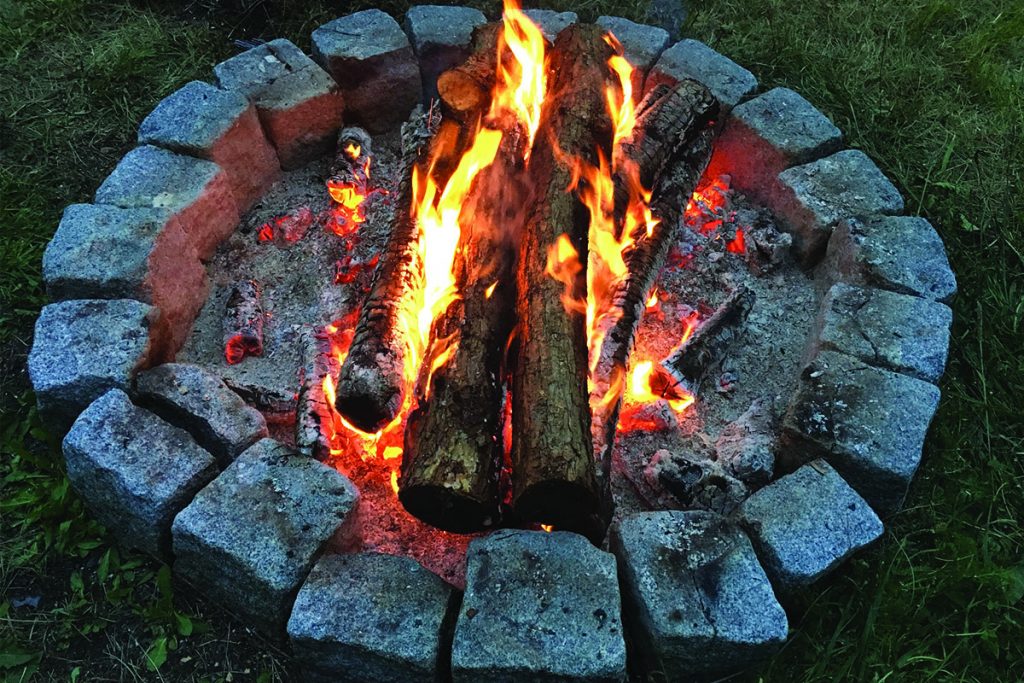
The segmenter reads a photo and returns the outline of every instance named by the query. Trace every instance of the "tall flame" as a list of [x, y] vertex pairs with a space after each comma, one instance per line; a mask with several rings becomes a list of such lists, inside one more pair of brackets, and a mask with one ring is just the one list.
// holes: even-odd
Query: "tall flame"
[[[497, 81], [493, 95], [490, 113], [490, 117], [500, 117], [502, 113], [511, 112], [527, 131], [527, 143], [524, 148], [524, 155], [528, 157], [538, 129], [547, 88], [547, 66], [545, 52], [545, 40], [541, 31], [521, 10], [518, 0], [503, 0], [503, 30], [498, 39]], [[503, 59], [506, 48], [511, 54], [512, 60]]]

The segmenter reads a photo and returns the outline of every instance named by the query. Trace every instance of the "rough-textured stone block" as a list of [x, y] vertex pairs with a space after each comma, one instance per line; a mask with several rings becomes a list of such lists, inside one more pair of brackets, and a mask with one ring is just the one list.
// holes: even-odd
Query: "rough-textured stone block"
[[644, 19], [647, 23], [652, 24], [667, 31], [672, 42], [680, 39], [682, 27], [688, 15], [687, 4], [677, 0], [650, 0]]
[[727, 674], [777, 652], [788, 634], [787, 616], [778, 601], [748, 539], [733, 523], [709, 511], [667, 511], [640, 513], [626, 517], [612, 533], [612, 548], [619, 558], [627, 619], [641, 667], [647, 672], [659, 672], [668, 680], [693, 680], [695, 676]]
[[750, 536], [767, 572], [776, 583], [789, 591], [815, 582], [840, 564], [853, 553], [878, 539], [884, 531], [881, 521], [864, 500], [823, 460], [817, 460], [782, 478], [749, 497], [738, 511], [740, 523]]
[[142, 373], [137, 377], [135, 394], [140, 402], [173, 423], [189, 431], [203, 447], [216, 456], [222, 466], [227, 466], [243, 451], [268, 434], [267, 421], [259, 411], [249, 406], [218, 377], [195, 365], [168, 363]]
[[695, 80], [705, 85], [719, 101], [723, 115], [751, 95], [757, 89], [757, 81], [753, 74], [726, 57], [700, 42], [692, 39], [684, 39], [664, 51], [649, 73], [644, 88], [648, 90], [662, 83], [673, 84], [687, 78]]
[[282, 168], [294, 169], [333, 150], [336, 144], [336, 136], [343, 123], [344, 101], [339, 87], [332, 77], [289, 40], [276, 39], [235, 56], [217, 65], [213, 70], [220, 88], [239, 92], [253, 102], [266, 133], [276, 149]]
[[499, 531], [473, 541], [468, 549], [466, 590], [457, 621], [452, 658], [453, 680], [473, 683], [535, 681], [619, 681], [625, 678], [625, 649], [620, 618], [620, 602], [614, 557], [593, 547], [585, 538], [568, 532]]
[[173, 518], [192, 498], [196, 492], [216, 476], [217, 470], [213, 457], [198, 445], [187, 432], [170, 425], [148, 411], [133, 405], [126, 393], [118, 389], [112, 389], [94, 402], [82, 413], [64, 439], [63, 446], [69, 480], [97, 519], [113, 533], [122, 544], [165, 558], [170, 548], [170, 529]]
[[463, 62], [468, 56], [473, 30], [487, 22], [486, 15], [474, 8], [431, 5], [413, 6], [406, 14], [403, 24], [419, 60], [424, 96], [427, 100], [437, 97], [437, 77], [443, 72]]
[[185, 340], [196, 316], [205, 301], [208, 289], [205, 270], [179, 221], [167, 209], [126, 209], [104, 205], [73, 204], [67, 207], [55, 234], [43, 255], [43, 276], [49, 296], [53, 299], [91, 298], [100, 299], [132, 299], [154, 305], [158, 314], [154, 326], [154, 356], [158, 358], [172, 357]]
[[568, 27], [578, 23], [578, 15], [571, 11], [561, 12], [545, 9], [528, 9], [523, 12], [541, 31], [547, 41], [553, 43], [559, 34]]
[[709, 178], [728, 173], [732, 179], [732, 186], [764, 203], [779, 191], [773, 188], [778, 182], [777, 174], [790, 167], [809, 162], [838, 151], [842, 143], [842, 133], [830, 120], [796, 92], [786, 88], [775, 88], [735, 107], [726, 121], [721, 133], [716, 141], [708, 172]]
[[944, 304], [920, 298], [873, 288], [837, 283], [825, 295], [812, 335], [812, 347], [845, 353], [874, 366], [881, 367], [934, 383], [941, 377], [946, 365], [952, 313]]
[[669, 34], [664, 28], [636, 23], [622, 17], [602, 16], [597, 19], [596, 24], [612, 33], [623, 46], [625, 57], [634, 68], [632, 80], [635, 96], [643, 92], [643, 84], [647, 73], [669, 44], [670, 39]]
[[281, 637], [295, 594], [321, 550], [347, 532], [346, 524], [358, 502], [358, 491], [341, 473], [322, 463], [297, 455], [275, 440], [263, 439], [244, 452], [175, 518], [172, 529], [175, 571], [214, 601], [275, 637]]
[[208, 258], [224, 238], [233, 232], [239, 222], [238, 203], [234, 196], [228, 176], [218, 165], [210, 161], [186, 156], [146, 144], [136, 148], [127, 154], [97, 190], [95, 202], [129, 208], [162, 208], [170, 210], [179, 221], [202, 259]]
[[394, 18], [379, 10], [370, 8], [332, 21], [313, 31], [312, 38], [315, 59], [330, 73], [341, 87], [346, 103], [346, 123], [362, 126], [372, 132], [383, 132], [398, 126], [422, 100], [422, 87], [420, 70], [408, 38]]
[[859, 150], [845, 150], [813, 162], [790, 168], [780, 173], [769, 205], [794, 237], [794, 247], [805, 265], [813, 265], [824, 254], [829, 237], [834, 227], [840, 220], [854, 216], [881, 214], [889, 215], [900, 213], [904, 207], [903, 199], [897, 190], [865, 153]]
[[450, 586], [409, 558], [373, 553], [326, 555], [314, 567], [299, 592], [288, 623], [288, 633], [293, 651], [310, 680], [343, 680], [357, 682], [431, 683], [439, 679], [438, 662], [442, 644], [442, 628], [453, 591]]
[[803, 370], [800, 384], [791, 401], [782, 427], [790, 443], [779, 452], [791, 465], [802, 460], [824, 457], [843, 477], [882, 516], [895, 512], [900, 506], [919, 463], [927, 430], [937, 408], [940, 395], [938, 388], [927, 382], [869, 366], [849, 356], [822, 350]]
[[135, 371], [149, 363], [152, 351], [150, 329], [154, 311], [150, 305], [131, 300], [99, 300], [91, 299], [59, 302], [44, 307], [36, 323], [33, 344], [28, 360], [28, 372], [35, 391], [40, 411], [56, 431], [66, 429], [89, 404], [114, 387], [128, 391]]
[[837, 281], [878, 287], [948, 303], [957, 291], [956, 279], [950, 267], [942, 239], [928, 221], [919, 217], [879, 216], [863, 220], [854, 218], [839, 221], [829, 241], [826, 257], [820, 269], [820, 274], [829, 285]]
[[276, 152], [265, 136], [255, 109], [241, 93], [220, 89], [201, 81], [192, 81], [161, 101], [139, 126], [138, 140], [140, 144], [150, 144], [184, 154], [210, 160], [218, 164], [228, 177], [241, 214], [256, 202], [277, 178], [280, 168]]

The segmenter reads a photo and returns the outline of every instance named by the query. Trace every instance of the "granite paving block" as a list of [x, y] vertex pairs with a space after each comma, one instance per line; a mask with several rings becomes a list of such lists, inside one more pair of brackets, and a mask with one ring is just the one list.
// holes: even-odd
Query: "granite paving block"
[[424, 97], [428, 100], [438, 97], [437, 88], [437, 78], [441, 73], [462, 63], [468, 56], [473, 30], [487, 23], [485, 15], [477, 9], [465, 7], [433, 5], [418, 5], [409, 9], [404, 18], [403, 25], [418, 58], [422, 77]]
[[737, 513], [740, 523], [750, 536], [768, 574], [784, 589], [792, 590], [816, 582], [855, 552], [878, 539], [884, 531], [882, 523], [868, 505], [826, 461], [816, 460], [766, 486], [746, 500]]
[[839, 222], [830, 238], [825, 259], [820, 268], [820, 276], [829, 284], [840, 281], [880, 288], [949, 303], [957, 292], [956, 279], [951, 269], [942, 239], [928, 221], [919, 217], [877, 216], [865, 219], [849, 218]]
[[943, 374], [947, 358], [952, 313], [948, 306], [934, 301], [873, 288], [837, 283], [825, 295], [811, 338], [813, 348], [841, 352], [855, 357], [869, 364], [935, 383]]
[[701, 42], [691, 39], [684, 39], [664, 51], [651, 69], [645, 83], [645, 89], [649, 90], [662, 83], [672, 85], [686, 78], [695, 80], [705, 85], [719, 101], [723, 115], [751, 95], [757, 88], [757, 80], [750, 72]]
[[36, 323], [33, 345], [28, 358], [28, 370], [41, 414], [55, 433], [65, 430], [88, 405], [111, 389], [129, 390], [135, 372], [149, 363], [152, 354], [151, 327], [154, 311], [151, 306], [134, 300], [106, 300], [89, 299], [57, 302], [44, 307]]
[[151, 412], [133, 405], [126, 393], [119, 389], [112, 389], [91, 404], [79, 417], [62, 442], [69, 480], [95, 516], [122, 544], [167, 559], [170, 548], [170, 529], [173, 518], [192, 498], [196, 492], [216, 476], [217, 470], [213, 457], [196, 443], [188, 433], [165, 422]]
[[751, 665], [777, 652], [788, 634], [788, 620], [748, 539], [737, 526], [724, 517], [705, 511], [663, 511], [638, 513], [626, 516], [612, 533], [612, 549], [619, 558], [627, 624], [631, 631], [638, 668], [647, 675], [662, 675], [666, 681], [701, 680], [711, 676], [733, 673], [737, 668]]
[[332, 543], [341, 543], [350, 530], [359, 495], [352, 483], [338, 471], [317, 461], [297, 455], [273, 439], [262, 439], [240, 455], [175, 518], [172, 527], [175, 572], [208, 597], [274, 638], [282, 638], [294, 596], [320, 553]]
[[343, 123], [344, 101], [340, 88], [331, 76], [289, 40], [276, 39], [237, 55], [217, 65], [213, 70], [220, 88], [239, 92], [253, 102], [268, 137], [276, 149], [282, 168], [295, 169], [314, 159], [334, 151], [337, 135]]
[[280, 167], [276, 152], [265, 136], [255, 109], [245, 96], [235, 91], [224, 90], [200, 81], [192, 81], [160, 102], [139, 127], [138, 140], [141, 145], [150, 144], [176, 152], [213, 161], [226, 173], [238, 205], [239, 213], [243, 213], [257, 201], [277, 178]]
[[620, 619], [620, 599], [614, 558], [592, 546], [584, 537], [568, 532], [538, 532], [505, 529], [472, 541], [468, 551], [465, 595], [458, 615], [452, 654], [452, 677], [455, 682], [602, 681], [620, 681], [625, 679], [625, 648]]
[[43, 278], [50, 298], [60, 300], [80, 298], [101, 299], [118, 299], [127, 298], [154, 305], [157, 313], [154, 329], [154, 358], [170, 358], [181, 346], [206, 298], [208, 286], [205, 270], [178, 219], [167, 209], [127, 209], [106, 205], [73, 204], [66, 208], [53, 238], [46, 248], [43, 258]]
[[348, 555], [326, 554], [313, 568], [298, 594], [287, 628], [292, 649], [308, 679], [356, 681], [370, 683], [431, 683], [440, 679], [439, 658], [442, 653], [443, 629], [454, 589], [410, 558], [376, 553], [359, 553]]
[[844, 150], [810, 163], [790, 168], [780, 173], [769, 205], [785, 228], [794, 235], [794, 248], [805, 266], [815, 265], [824, 254], [828, 240], [835, 225], [841, 220], [855, 216], [888, 215], [901, 213], [905, 205], [898, 191], [866, 154], [859, 150]]
[[926, 434], [938, 405], [940, 391], [933, 384], [907, 376], [872, 367], [850, 356], [829, 351], [820, 351], [803, 370], [799, 386], [792, 398], [783, 421], [783, 431], [789, 443], [779, 451], [790, 468], [801, 461], [824, 457], [881, 517], [898, 511], [919, 463]]
[[422, 100], [422, 85], [419, 66], [408, 38], [399, 25], [391, 16], [378, 9], [368, 9], [334, 20], [313, 31], [312, 38], [315, 59], [330, 73], [341, 87], [346, 103], [346, 123], [360, 125], [375, 134], [398, 127]]
[[95, 195], [96, 203], [131, 208], [166, 208], [178, 219], [201, 259], [207, 259], [225, 237], [233, 232], [239, 221], [238, 203], [234, 196], [228, 174], [215, 163], [179, 154], [150, 145], [143, 145], [129, 152], [100, 186]]
[[176, 363], [167, 363], [141, 373], [136, 379], [135, 394], [140, 402], [173, 423], [185, 429], [194, 436], [202, 446], [215, 455], [222, 466], [228, 466], [241, 452], [269, 434], [265, 417], [257, 410], [249, 406], [218, 377], [195, 365]]
[[578, 15], [571, 11], [562, 12], [546, 9], [527, 9], [522, 12], [539, 28], [547, 41], [553, 43], [562, 31], [578, 22]]

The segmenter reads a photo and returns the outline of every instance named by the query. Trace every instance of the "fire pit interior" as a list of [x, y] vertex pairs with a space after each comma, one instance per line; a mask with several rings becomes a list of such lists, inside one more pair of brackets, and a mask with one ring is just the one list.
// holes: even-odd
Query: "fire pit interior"
[[570, 13], [528, 12], [507, 2], [501, 22], [465, 8], [414, 7], [402, 26], [377, 9], [348, 15], [314, 31], [312, 59], [286, 40], [270, 41], [215, 67], [216, 86], [192, 82], [160, 104], [140, 128], [140, 144], [101, 186], [94, 205], [69, 207], [43, 265], [54, 303], [41, 315], [30, 367], [43, 411], [72, 428], [64, 444], [70, 478], [97, 515], [126, 542], [173, 561], [174, 574], [290, 645], [310, 677], [365, 670], [367, 680], [429, 680], [448, 671], [456, 680], [617, 680], [630, 675], [702, 676], [730, 673], [778, 650], [789, 630], [782, 601], [882, 535], [881, 517], [899, 509], [938, 399], [955, 284], [938, 237], [924, 220], [903, 217], [898, 191], [861, 152], [842, 149], [842, 133], [798, 94], [781, 87], [759, 94], [752, 74], [695, 40], [669, 45], [665, 31], [610, 17], [580, 25]]

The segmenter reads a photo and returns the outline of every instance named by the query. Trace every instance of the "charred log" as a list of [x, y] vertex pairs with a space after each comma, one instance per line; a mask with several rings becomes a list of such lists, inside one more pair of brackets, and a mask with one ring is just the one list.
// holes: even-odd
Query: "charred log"
[[326, 330], [305, 329], [302, 334], [303, 350], [303, 363], [300, 379], [300, 387], [297, 397], [295, 432], [296, 449], [302, 454], [322, 461], [327, 459], [330, 454], [329, 431], [323, 427], [331, 420], [333, 407], [325, 394], [324, 385], [325, 378], [330, 377], [331, 381], [336, 381], [341, 367], [333, 352], [331, 339]]
[[247, 355], [263, 355], [263, 331], [265, 317], [261, 301], [261, 288], [255, 280], [247, 280], [235, 284], [227, 300], [224, 324], [225, 358], [228, 364], [240, 363]]
[[420, 373], [417, 408], [410, 414], [406, 427], [399, 496], [408, 512], [440, 529], [463, 533], [478, 531], [498, 523], [499, 510], [498, 481], [502, 456], [502, 366], [505, 344], [511, 329], [513, 290], [507, 232], [514, 229], [515, 203], [508, 200], [507, 184], [515, 177], [513, 160], [520, 155], [502, 154], [477, 178], [471, 200], [462, 212], [474, 219], [460, 241], [456, 274], [460, 296], [433, 326], [433, 342]]
[[[517, 350], [513, 375], [512, 504], [519, 515], [528, 520], [600, 536], [604, 531], [595, 522], [602, 510], [601, 492], [597, 479], [590, 433], [590, 413], [587, 395], [587, 345], [584, 315], [567, 311], [562, 302], [563, 285], [546, 273], [548, 250], [565, 232], [578, 253], [581, 265], [586, 263], [588, 211], [573, 193], [567, 193], [572, 173], [563, 160], [574, 155], [594, 163], [594, 151], [599, 145], [608, 150], [611, 139], [604, 110], [605, 63], [612, 52], [596, 26], [572, 26], [558, 37], [551, 55], [553, 80], [550, 97], [552, 109], [542, 123], [529, 165], [536, 193], [519, 247], [516, 275]], [[586, 288], [582, 266], [575, 280], [576, 294], [582, 296]]]

